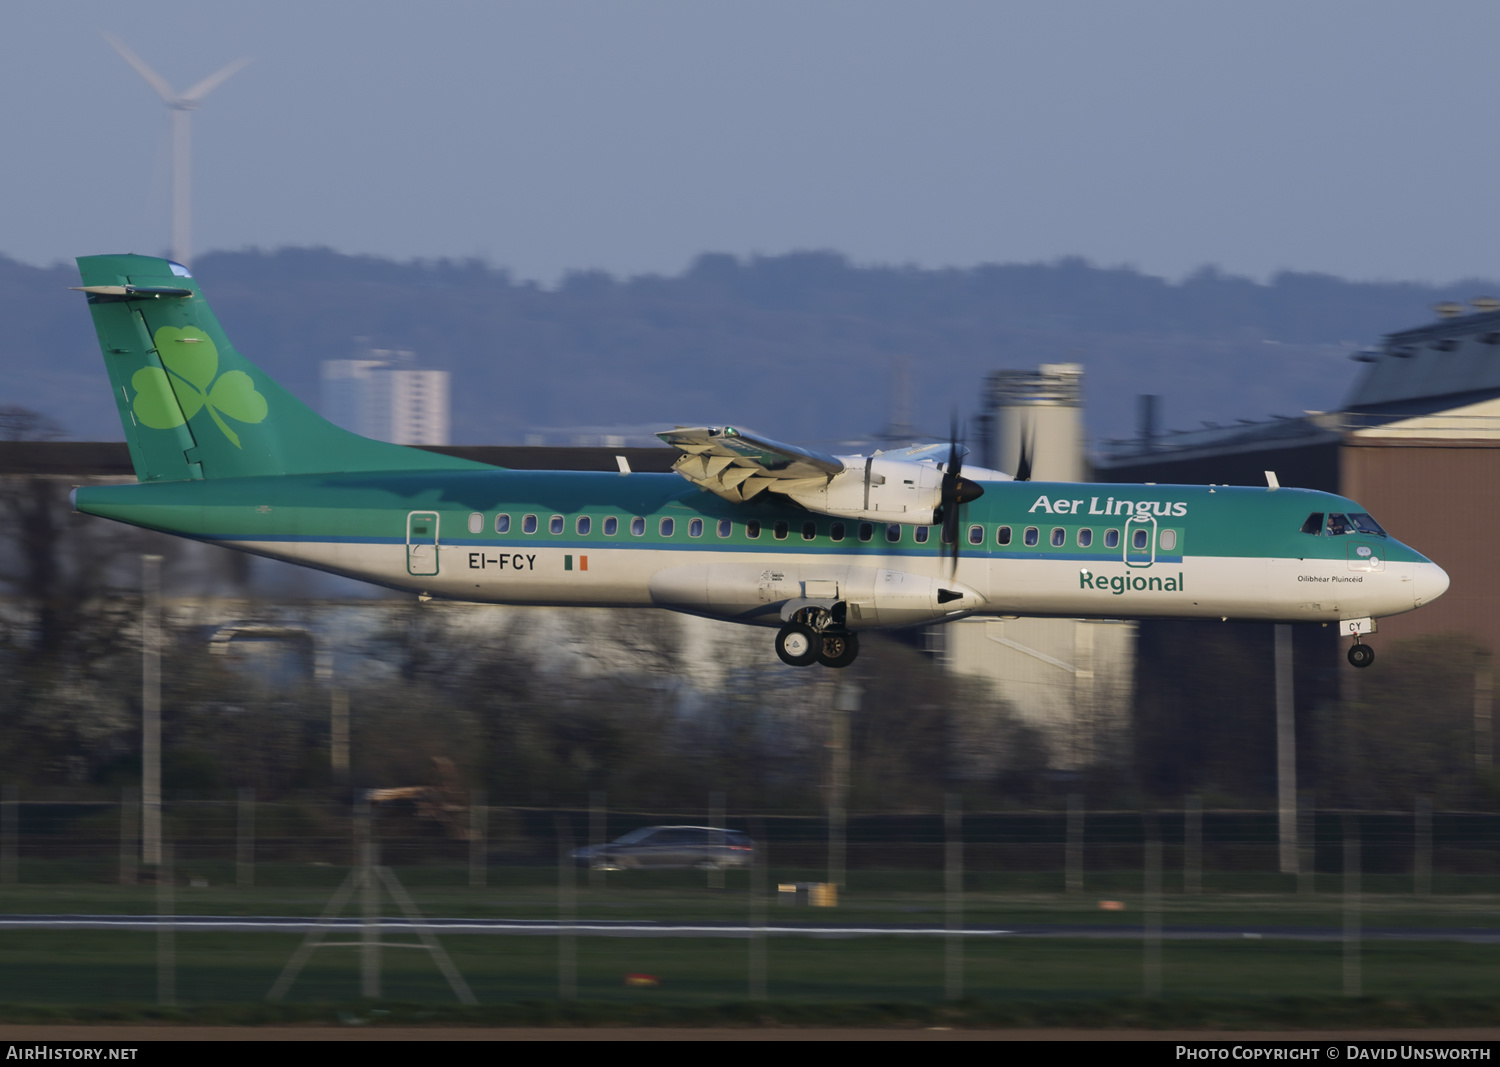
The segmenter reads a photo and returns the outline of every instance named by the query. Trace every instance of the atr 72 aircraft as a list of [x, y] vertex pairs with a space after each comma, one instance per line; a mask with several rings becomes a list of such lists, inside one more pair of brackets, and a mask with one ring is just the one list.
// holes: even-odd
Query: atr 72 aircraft
[[662, 608], [776, 628], [775, 650], [787, 664], [845, 667], [857, 657], [859, 633], [982, 615], [1130, 618], [1165, 617], [1336, 623], [1353, 641], [1349, 662], [1367, 667], [1374, 652], [1359, 640], [1379, 617], [1410, 611], [1442, 595], [1449, 583], [1443, 569], [1389, 535], [1354, 500], [1301, 488], [1201, 486], [1040, 483], [989, 471], [963, 473], [964, 450], [954, 442], [855, 456], [829, 456], [726, 427], [673, 430], [659, 435], [682, 454], [669, 474], [568, 472], [515, 471], [360, 437], [322, 419], [232, 348], [188, 270], [165, 259], [119, 254], [79, 258], [80, 271], [139, 484], [75, 489], [79, 511], [433, 597], [485, 603]]

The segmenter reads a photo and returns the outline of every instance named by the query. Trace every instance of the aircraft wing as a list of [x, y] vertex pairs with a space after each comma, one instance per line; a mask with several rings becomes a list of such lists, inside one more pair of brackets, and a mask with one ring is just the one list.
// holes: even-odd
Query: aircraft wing
[[778, 442], [750, 432], [727, 427], [680, 428], [659, 433], [658, 437], [684, 454], [674, 463], [673, 469], [693, 483], [731, 501], [744, 501], [769, 488], [782, 493], [823, 486], [847, 468], [842, 460], [824, 453]]

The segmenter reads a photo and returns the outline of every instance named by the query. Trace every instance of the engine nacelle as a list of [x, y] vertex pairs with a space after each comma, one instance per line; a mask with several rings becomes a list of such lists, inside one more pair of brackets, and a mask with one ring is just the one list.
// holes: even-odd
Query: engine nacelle
[[[841, 517], [876, 522], [915, 525], [933, 525], [940, 521], [941, 495], [944, 472], [935, 462], [883, 456], [843, 457], [847, 469], [821, 485], [797, 483], [785, 489], [785, 495], [811, 511]], [[978, 480], [1010, 480], [1004, 473], [980, 468], [964, 467], [964, 482]], [[977, 496], [980, 489], [970, 485], [971, 491]]]
[[880, 522], [894, 522], [915, 525], [932, 525], [941, 502], [942, 473], [934, 463], [872, 456], [864, 458], [847, 457], [847, 469], [820, 486], [801, 485], [789, 489], [785, 495], [809, 510], [830, 515]]

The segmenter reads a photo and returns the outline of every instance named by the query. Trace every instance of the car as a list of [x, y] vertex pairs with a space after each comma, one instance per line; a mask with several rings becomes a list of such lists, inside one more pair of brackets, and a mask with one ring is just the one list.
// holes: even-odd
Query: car
[[575, 849], [571, 855], [578, 866], [602, 870], [645, 869], [721, 869], [747, 867], [753, 862], [755, 842], [742, 832], [721, 828], [694, 826], [652, 826], [636, 829], [609, 843]]

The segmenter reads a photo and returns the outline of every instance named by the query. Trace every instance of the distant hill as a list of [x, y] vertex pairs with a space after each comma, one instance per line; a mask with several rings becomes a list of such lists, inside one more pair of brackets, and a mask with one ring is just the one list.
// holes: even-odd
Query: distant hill
[[[1070, 359], [1085, 364], [1088, 429], [1095, 439], [1132, 433], [1135, 393], [1160, 393], [1168, 427], [1337, 407], [1353, 379], [1349, 351], [1431, 318], [1430, 304], [1500, 291], [1496, 283], [1473, 281], [1442, 287], [1413, 283], [1350, 282], [1324, 275], [1285, 273], [1265, 285], [1206, 269], [1177, 284], [1127, 268], [1099, 268], [1079, 259], [946, 270], [857, 266], [830, 252], [748, 259], [705, 254], [680, 275], [615, 278], [599, 272], [576, 272], [550, 290], [478, 262], [399, 262], [317, 249], [205, 253], [194, 269], [237, 348], [315, 405], [319, 363], [366, 347], [413, 349], [425, 364], [454, 373], [454, 438], [456, 443], [519, 443], [531, 429], [736, 422], [793, 441], [827, 443], [865, 437], [890, 421], [893, 361], [908, 360], [913, 422], [944, 433], [952, 410], [969, 417], [977, 410], [988, 370]], [[0, 346], [6, 384], [0, 402], [37, 408], [59, 421], [75, 439], [120, 439], [98, 351], [72, 268], [33, 268], [0, 257], [0, 308], [7, 324]]]

